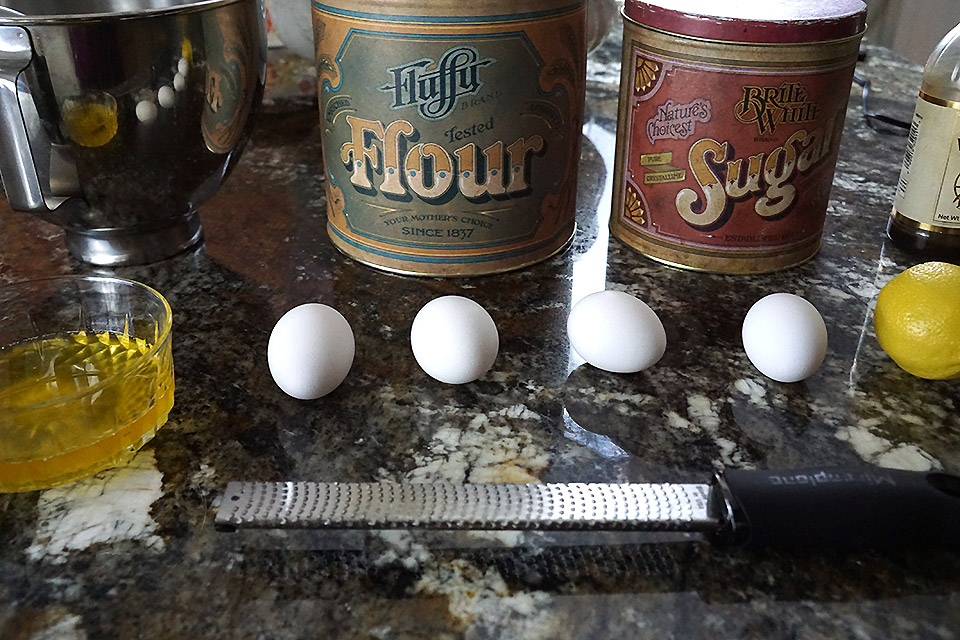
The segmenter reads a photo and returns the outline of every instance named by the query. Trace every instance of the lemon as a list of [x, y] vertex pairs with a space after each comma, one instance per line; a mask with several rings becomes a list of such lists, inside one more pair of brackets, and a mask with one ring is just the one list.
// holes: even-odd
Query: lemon
[[930, 379], [943, 379], [960, 377], [960, 266], [941, 262], [927, 262], [907, 269], [895, 277], [881, 289], [875, 309], [874, 327], [880, 345], [900, 367], [915, 376]]

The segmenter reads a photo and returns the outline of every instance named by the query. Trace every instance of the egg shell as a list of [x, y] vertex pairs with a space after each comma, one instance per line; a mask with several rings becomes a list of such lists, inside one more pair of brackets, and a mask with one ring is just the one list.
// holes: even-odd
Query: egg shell
[[184, 75], [178, 72], [174, 77], [173, 82], [173, 86], [176, 91], [182, 91], [185, 87], [186, 80]]
[[163, 86], [158, 91], [158, 101], [161, 107], [168, 108], [172, 108], [175, 103], [175, 93], [173, 88], [169, 86]]
[[268, 366], [273, 379], [284, 392], [295, 398], [305, 400], [320, 398], [330, 393], [342, 383], [351, 368], [355, 352], [354, 334], [348, 322], [338, 311], [326, 305], [317, 303], [308, 303], [290, 309], [278, 321], [271, 332], [267, 349]]
[[136, 115], [139, 120], [144, 123], [149, 123], [157, 119], [158, 111], [156, 104], [150, 100], [142, 100], [137, 103], [135, 110]]
[[826, 326], [818, 310], [807, 300], [797, 295], [786, 293], [775, 293], [758, 300], [750, 309], [743, 320], [742, 337], [744, 349], [752, 364], [764, 375], [779, 382], [798, 382], [811, 376], [819, 369], [825, 357], [828, 340]]
[[419, 310], [412, 324], [410, 338], [412, 352], [418, 364], [431, 377], [448, 384], [463, 384], [480, 378], [492, 367], [499, 350], [499, 335], [493, 319], [483, 307], [474, 301], [462, 296], [443, 296], [430, 301]]
[[634, 373], [650, 367], [660, 360], [666, 350], [666, 334], [662, 323], [657, 315], [646, 303], [623, 291], [606, 290], [588, 295], [575, 304], [568, 317], [567, 331], [571, 346], [586, 362], [600, 369], [616, 373]]

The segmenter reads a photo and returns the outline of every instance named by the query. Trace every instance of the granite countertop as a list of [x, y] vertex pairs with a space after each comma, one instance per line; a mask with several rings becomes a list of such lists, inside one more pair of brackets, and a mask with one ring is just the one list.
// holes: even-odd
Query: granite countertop
[[[883, 234], [905, 139], [871, 131], [859, 112], [859, 89], [854, 85], [820, 255], [801, 267], [763, 276], [707, 275], [660, 266], [607, 236], [620, 54], [615, 41], [591, 55], [577, 232], [570, 250], [517, 273], [467, 279], [404, 278], [365, 267], [336, 252], [326, 237], [316, 107], [268, 105], [235, 173], [202, 211], [206, 245], [161, 263], [110, 271], [149, 284], [166, 295], [174, 311], [175, 405], [167, 424], [130, 464], [72, 484], [40, 492], [0, 496], [0, 639], [376, 637], [380, 638], [951, 638], [960, 632], [960, 554], [934, 550], [875, 552], [727, 550], [686, 536], [639, 534], [487, 534], [216, 532], [212, 521], [229, 480], [657, 481], [703, 481], [719, 467], [778, 468], [820, 464], [865, 464], [960, 472], [960, 385], [911, 378], [883, 354], [872, 331], [872, 308], [880, 286], [916, 260], [886, 243]], [[357, 339], [356, 360], [344, 384], [327, 398], [306, 402], [287, 397], [272, 383], [265, 356], [269, 330], [286, 309], [311, 300], [328, 303], [349, 319]], [[615, 375], [586, 366], [570, 350], [564, 326], [572, 302], [603, 288], [626, 290], [647, 301], [665, 322], [669, 348], [660, 364], [636, 375]], [[424, 303], [444, 293], [470, 296], [488, 309], [498, 325], [502, 348], [493, 370], [477, 382], [451, 387], [430, 379], [417, 367], [407, 344], [413, 316]], [[831, 347], [821, 371], [801, 384], [778, 384], [756, 372], [741, 349], [739, 325], [752, 302], [777, 290], [796, 293], [812, 301], [825, 317]], [[101, 271], [68, 258], [59, 229], [0, 205], [0, 282], [64, 273]], [[867, 45], [859, 73], [873, 81], [878, 105], [909, 119], [920, 69]]]

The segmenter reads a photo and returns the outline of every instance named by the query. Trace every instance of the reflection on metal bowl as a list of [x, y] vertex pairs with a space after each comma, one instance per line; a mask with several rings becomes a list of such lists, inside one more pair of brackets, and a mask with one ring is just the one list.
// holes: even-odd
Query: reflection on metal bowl
[[4, 82], [0, 91], [0, 171], [11, 208], [33, 212], [65, 229], [68, 248], [78, 259], [100, 265], [137, 264], [163, 259], [197, 243], [202, 236], [196, 209], [218, 189], [238, 159], [247, 140], [262, 96], [266, 70], [266, 36], [262, 4], [257, 0], [80, 0], [52, 15], [24, 0], [7, 2], [24, 16], [0, 14], [0, 52]]

